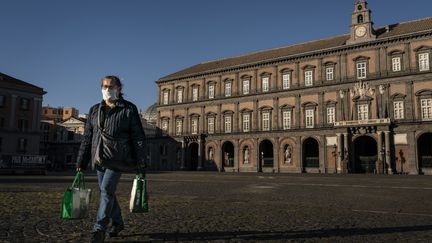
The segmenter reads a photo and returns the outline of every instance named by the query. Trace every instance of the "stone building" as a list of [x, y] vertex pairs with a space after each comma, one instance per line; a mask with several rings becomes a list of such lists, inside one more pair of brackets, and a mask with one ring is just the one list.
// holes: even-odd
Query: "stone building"
[[209, 169], [234, 172], [356, 173], [387, 173], [432, 174], [432, 75], [431, 70], [432, 32], [432, 17], [374, 28], [371, 13], [365, 1], [356, 1], [348, 34], [239, 56], [201, 63], [156, 80], [159, 89], [158, 114], [157, 126], [161, 128], [164, 135], [176, 140], [178, 147], [172, 148], [173, 152], [181, 148], [181, 169]]
[[46, 92], [41, 88], [10, 76], [0, 73], [0, 173], [21, 173], [29, 171], [41, 173], [45, 167], [45, 156], [39, 156], [40, 142], [40, 125], [42, 102], [43, 96]]
[[43, 108], [42, 106], [42, 119], [45, 120], [53, 120], [56, 122], [61, 122], [68, 119], [72, 117], [79, 117], [79, 112], [76, 108], [72, 107], [58, 107], [56, 108], [48, 106], [44, 106]]

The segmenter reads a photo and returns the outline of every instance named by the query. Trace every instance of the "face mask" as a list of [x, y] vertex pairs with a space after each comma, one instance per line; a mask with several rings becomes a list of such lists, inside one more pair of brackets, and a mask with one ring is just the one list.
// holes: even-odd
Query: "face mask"
[[109, 100], [113, 101], [118, 99], [118, 96], [116, 90], [112, 89], [102, 89], [102, 93], [104, 101]]

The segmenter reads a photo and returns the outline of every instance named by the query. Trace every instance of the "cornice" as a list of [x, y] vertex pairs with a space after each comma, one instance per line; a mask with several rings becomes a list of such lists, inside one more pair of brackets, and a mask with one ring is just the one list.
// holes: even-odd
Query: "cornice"
[[222, 75], [229, 73], [241, 71], [245, 71], [248, 69], [252, 69], [265, 66], [274, 65], [283, 62], [294, 62], [313, 57], [327, 56], [331, 54], [345, 53], [351, 50], [356, 50], [371, 47], [380, 47], [386, 44], [420, 38], [423, 37], [432, 36], [432, 30], [427, 30], [407, 34], [377, 39], [365, 42], [346, 45], [324, 49], [322, 49], [285, 56], [248, 63], [245, 63], [228, 67], [209, 70], [192, 74], [182, 76], [175, 78], [170, 78], [165, 80], [161, 79], [154, 81], [158, 84], [188, 79], [202, 78], [207, 76], [218, 75]]

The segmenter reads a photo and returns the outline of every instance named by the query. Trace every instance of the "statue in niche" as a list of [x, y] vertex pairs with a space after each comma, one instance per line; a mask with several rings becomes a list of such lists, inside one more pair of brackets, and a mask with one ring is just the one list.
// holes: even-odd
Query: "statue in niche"
[[291, 163], [292, 151], [292, 149], [290, 145], [289, 144], [285, 146], [284, 155], [284, 159], [285, 163]]
[[249, 161], [249, 148], [247, 145], [244, 150], [244, 163], [248, 163]]
[[213, 155], [214, 151], [213, 153], [213, 147], [210, 147], [209, 150], [208, 156], [209, 160], [213, 160]]

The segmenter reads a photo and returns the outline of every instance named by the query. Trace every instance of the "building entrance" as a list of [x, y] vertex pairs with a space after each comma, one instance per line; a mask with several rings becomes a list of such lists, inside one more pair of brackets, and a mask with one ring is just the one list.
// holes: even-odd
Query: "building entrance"
[[318, 168], [319, 166], [319, 145], [316, 139], [312, 138], [307, 138], [303, 143], [303, 168]]
[[353, 173], [374, 173], [376, 169], [377, 161], [378, 157], [377, 150], [377, 143], [375, 139], [369, 136], [361, 136], [356, 139], [354, 143], [355, 159], [354, 168], [352, 168]]
[[222, 155], [223, 167], [233, 167], [234, 165], [234, 146], [232, 142], [228, 141], [224, 143], [222, 147]]
[[273, 146], [272, 142], [268, 140], [264, 140], [260, 143], [259, 150], [259, 154], [260, 158], [259, 163], [259, 171], [262, 172], [262, 168], [273, 168], [274, 163]]
[[432, 169], [432, 133], [424, 133], [419, 137], [417, 142], [418, 154], [418, 160], [420, 173], [424, 173], [424, 170], [428, 169]]
[[193, 142], [189, 145], [189, 158], [188, 169], [191, 170], [197, 170], [199, 158], [199, 155], [198, 151], [199, 147], [197, 143]]

